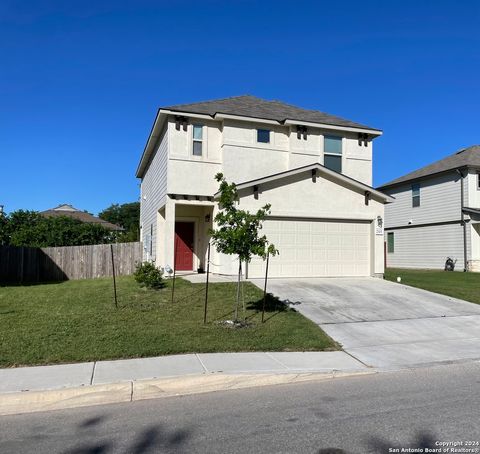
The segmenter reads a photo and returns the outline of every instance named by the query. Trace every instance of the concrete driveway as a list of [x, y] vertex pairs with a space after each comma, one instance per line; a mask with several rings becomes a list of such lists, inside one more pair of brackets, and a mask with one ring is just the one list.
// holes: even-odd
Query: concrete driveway
[[[375, 278], [320, 278], [316, 279], [271, 279], [268, 284], [268, 291], [288, 302], [298, 311], [316, 323], [328, 334], [342, 345], [345, 351], [367, 365], [387, 369], [431, 363], [480, 359], [480, 305]], [[263, 287], [263, 281], [253, 280], [259, 287]]]

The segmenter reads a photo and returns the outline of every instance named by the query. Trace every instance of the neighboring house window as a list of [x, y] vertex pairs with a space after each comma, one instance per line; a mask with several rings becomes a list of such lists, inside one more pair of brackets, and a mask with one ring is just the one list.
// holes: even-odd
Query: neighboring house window
[[480, 191], [480, 172], [478, 172], [477, 175], [477, 189], [479, 189]]
[[262, 129], [257, 129], [257, 142], [260, 143], [270, 143], [270, 130]]
[[420, 205], [420, 184], [413, 184], [412, 187], [412, 207], [419, 207]]
[[149, 237], [150, 245], [149, 243], [150, 249], [150, 258], [153, 254], [153, 240], [152, 242], [153, 234], [153, 224], [151, 224], [150, 229], [150, 239]]
[[203, 126], [199, 125], [193, 125], [193, 155], [196, 156], [202, 156], [203, 138]]
[[342, 170], [342, 138], [334, 136], [325, 136], [324, 141], [324, 166], [341, 174]]
[[387, 252], [390, 253], [394, 253], [394, 233], [392, 232], [388, 232], [387, 237]]

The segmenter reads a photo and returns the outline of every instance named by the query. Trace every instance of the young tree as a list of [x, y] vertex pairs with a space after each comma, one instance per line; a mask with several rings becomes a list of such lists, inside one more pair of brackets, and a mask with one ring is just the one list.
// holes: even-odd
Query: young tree
[[278, 254], [278, 250], [268, 240], [266, 236], [260, 234], [263, 221], [270, 212], [271, 205], [267, 204], [253, 214], [245, 210], [239, 209], [237, 205], [239, 199], [237, 189], [234, 183], [229, 184], [220, 172], [215, 177], [216, 181], [220, 183], [219, 191], [221, 196], [219, 202], [220, 210], [214, 219], [217, 226], [218, 227], [210, 232], [214, 244], [218, 252], [230, 255], [237, 255], [239, 260], [238, 274], [237, 293], [235, 309], [235, 321], [238, 321], [238, 311], [240, 296], [240, 292], [242, 269], [242, 262], [249, 263], [254, 255], [265, 259], [268, 253], [273, 256]]

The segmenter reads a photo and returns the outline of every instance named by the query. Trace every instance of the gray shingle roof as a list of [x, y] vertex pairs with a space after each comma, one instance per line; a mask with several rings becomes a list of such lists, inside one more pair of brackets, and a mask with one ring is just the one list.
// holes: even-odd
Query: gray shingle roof
[[248, 95], [227, 98], [189, 104], [185, 104], [163, 107], [163, 109], [187, 113], [207, 114], [213, 117], [216, 113], [235, 115], [272, 120], [280, 122], [287, 120], [293, 120], [331, 125], [367, 129], [379, 131], [380, 130], [336, 116], [326, 113], [314, 110], [309, 110], [305, 109], [278, 101], [270, 101]]
[[51, 209], [40, 212], [39, 214], [45, 217], [63, 217], [63, 216], [75, 219], [80, 221], [84, 223], [99, 224], [105, 228], [109, 230], [117, 231], [121, 231], [125, 230], [122, 227], [104, 220], [100, 218], [94, 216], [89, 213], [81, 211], [71, 205], [63, 204]]
[[393, 180], [377, 188], [380, 190], [403, 183], [432, 175], [459, 168], [466, 167], [480, 167], [480, 145], [474, 145], [458, 151], [451, 155], [403, 176]]

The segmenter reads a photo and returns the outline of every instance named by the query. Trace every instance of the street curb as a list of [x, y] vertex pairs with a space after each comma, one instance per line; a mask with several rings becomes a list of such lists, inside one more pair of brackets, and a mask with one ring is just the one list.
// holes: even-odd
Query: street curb
[[347, 377], [376, 374], [375, 368], [370, 370], [354, 371], [313, 372], [265, 374], [206, 374], [190, 376], [143, 380], [58, 389], [59, 390], [29, 391], [0, 394], [0, 416], [99, 405], [130, 402], [167, 397], [198, 394], [211, 392], [249, 388]]

